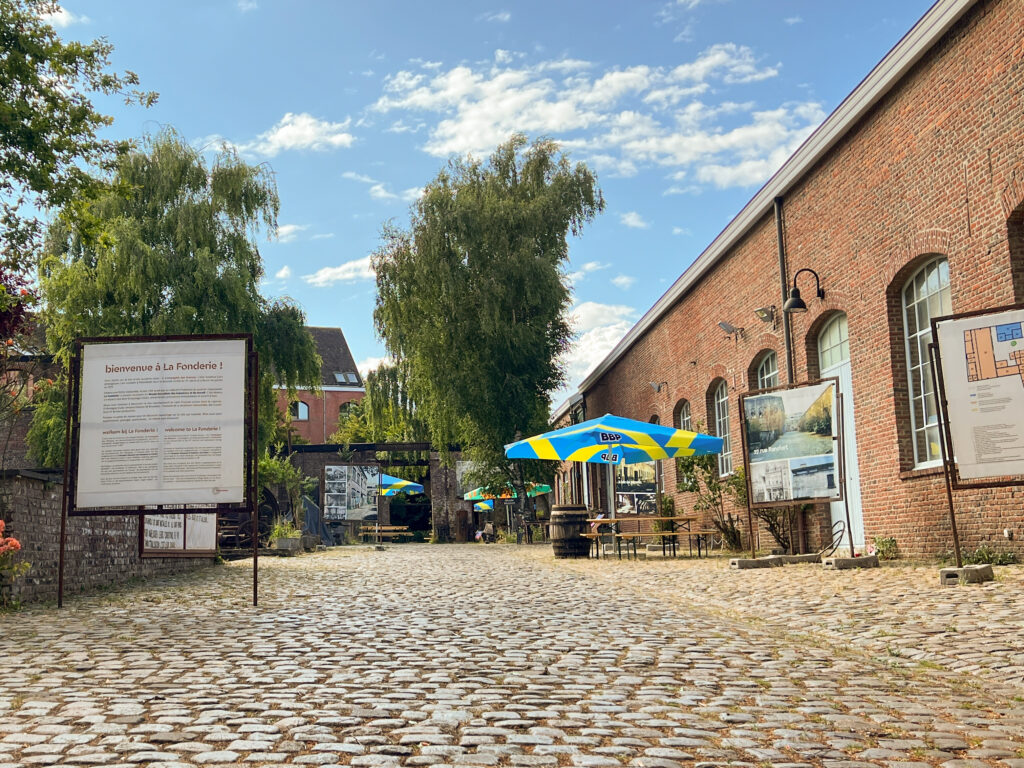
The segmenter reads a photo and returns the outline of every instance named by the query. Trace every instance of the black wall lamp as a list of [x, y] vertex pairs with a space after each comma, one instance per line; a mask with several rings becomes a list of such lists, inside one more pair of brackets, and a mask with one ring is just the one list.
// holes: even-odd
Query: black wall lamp
[[825, 293], [820, 284], [820, 280], [818, 274], [813, 270], [809, 268], [802, 268], [793, 275], [793, 286], [789, 293], [789, 296], [783, 306], [783, 312], [790, 313], [802, 313], [807, 311], [807, 306], [801, 297], [799, 289], [797, 287], [797, 277], [803, 272], [808, 272], [815, 276], [816, 284], [816, 294], [819, 299], [824, 299]]

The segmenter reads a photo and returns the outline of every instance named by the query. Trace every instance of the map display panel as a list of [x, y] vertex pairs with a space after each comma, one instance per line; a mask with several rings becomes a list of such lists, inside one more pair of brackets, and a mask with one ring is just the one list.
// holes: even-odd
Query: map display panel
[[1024, 310], [1016, 309], [996, 313], [939, 321], [936, 328], [954, 458], [960, 479], [977, 479], [1024, 474]]

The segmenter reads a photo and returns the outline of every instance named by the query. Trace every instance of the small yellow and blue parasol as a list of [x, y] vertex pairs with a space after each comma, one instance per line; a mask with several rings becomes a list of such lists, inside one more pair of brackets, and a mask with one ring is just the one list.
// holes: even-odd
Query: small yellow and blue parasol
[[379, 495], [384, 496], [391, 496], [400, 493], [410, 493], [423, 492], [423, 485], [381, 473], [380, 478]]

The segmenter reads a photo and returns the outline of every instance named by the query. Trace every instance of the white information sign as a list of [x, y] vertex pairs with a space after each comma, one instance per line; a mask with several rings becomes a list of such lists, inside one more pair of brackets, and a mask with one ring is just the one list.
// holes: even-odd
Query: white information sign
[[246, 342], [242, 339], [88, 344], [83, 347], [81, 382], [81, 417], [76, 502], [78, 508], [98, 508], [118, 506], [236, 503], [244, 501], [244, 427]]
[[1024, 474], [1024, 309], [943, 321], [937, 324], [939, 351], [955, 462], [961, 479], [974, 479]]
[[187, 515], [177, 514], [144, 515], [143, 552], [161, 551], [194, 552], [211, 552], [217, 549], [216, 513], [192, 513]]

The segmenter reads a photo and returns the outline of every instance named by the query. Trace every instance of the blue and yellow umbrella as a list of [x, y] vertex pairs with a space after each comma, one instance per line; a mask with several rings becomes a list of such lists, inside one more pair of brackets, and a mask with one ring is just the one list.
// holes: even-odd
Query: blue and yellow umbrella
[[[492, 493], [487, 491], [482, 487], [478, 487], [466, 493], [463, 498], [466, 500], [501, 499], [506, 499], [517, 498], [517, 495], [512, 487], [506, 487], [499, 493]], [[551, 485], [535, 483], [527, 483], [527, 496], [532, 497], [551, 492]]]
[[494, 506], [494, 500], [485, 500], [483, 501], [475, 502], [473, 506], [474, 510], [479, 511], [493, 510]]
[[423, 485], [381, 473], [380, 478], [379, 495], [384, 496], [391, 496], [400, 493], [406, 493], [423, 492]]
[[679, 457], [721, 453], [724, 441], [718, 437], [607, 414], [601, 417], [533, 436], [505, 446], [506, 457], [514, 459], [539, 459], [611, 464], [630, 464]]

